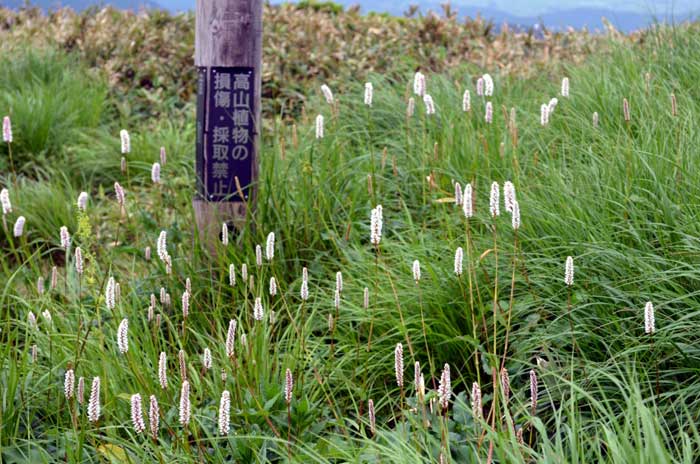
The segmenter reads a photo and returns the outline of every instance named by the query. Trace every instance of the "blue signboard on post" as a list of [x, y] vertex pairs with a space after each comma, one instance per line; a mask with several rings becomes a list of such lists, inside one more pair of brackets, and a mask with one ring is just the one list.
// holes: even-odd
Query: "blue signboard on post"
[[247, 202], [250, 194], [255, 160], [255, 150], [254, 143], [257, 135], [254, 90], [255, 76], [253, 67], [200, 67], [198, 71], [197, 134], [197, 172], [198, 176], [197, 191], [207, 201]]

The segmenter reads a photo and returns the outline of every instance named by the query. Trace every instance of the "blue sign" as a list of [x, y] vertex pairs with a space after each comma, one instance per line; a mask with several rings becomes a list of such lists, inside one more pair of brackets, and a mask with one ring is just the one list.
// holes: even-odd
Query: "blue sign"
[[248, 200], [253, 174], [255, 158], [255, 140], [257, 136], [254, 102], [254, 91], [255, 79], [253, 67], [200, 67], [198, 71], [197, 128], [197, 190], [204, 199], [210, 201], [230, 201], [239, 202]]

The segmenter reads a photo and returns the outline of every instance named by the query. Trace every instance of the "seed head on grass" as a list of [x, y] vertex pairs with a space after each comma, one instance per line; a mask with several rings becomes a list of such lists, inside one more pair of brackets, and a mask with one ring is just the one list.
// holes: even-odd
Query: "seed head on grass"
[[235, 353], [235, 338], [237, 325], [237, 321], [235, 319], [231, 319], [229, 323], [225, 347], [226, 349], [226, 353], [229, 358], [233, 357]]
[[462, 108], [463, 112], [469, 112], [471, 109], [471, 99], [470, 92], [468, 89], [464, 91], [463, 95], [462, 104]]
[[369, 291], [368, 287], [365, 287], [363, 291], [363, 309], [368, 309], [369, 307]]
[[512, 226], [514, 230], [518, 230], [520, 227], [521, 222], [520, 221], [520, 213], [519, 204], [516, 200], [513, 205], [511, 221], [512, 222]]
[[234, 286], [235, 286], [236, 281], [235, 266], [234, 264], [230, 264], [229, 267], [229, 285], [233, 287]]
[[371, 82], [367, 82], [366, 84], [365, 82], [364, 104], [367, 106], [371, 107], [373, 103], [373, 85]]
[[427, 94], [426, 93], [423, 97], [426, 113], [428, 115], [434, 115], [436, 112], [434, 101], [431, 95]]
[[503, 183], [504, 203], [504, 208], [506, 212], [511, 213], [513, 212], [513, 206], [516, 200], [515, 187], [511, 181], [507, 181]]
[[543, 127], [548, 125], [549, 123], [549, 106], [546, 104], [542, 104], [540, 108], [540, 122]]
[[536, 415], [537, 408], [538, 392], [538, 382], [537, 375], [534, 369], [529, 372], [530, 381], [531, 413], [533, 416]]
[[324, 119], [323, 115], [319, 114], [316, 118], [315, 123], [315, 137], [316, 139], [320, 139], [324, 138]]
[[64, 395], [67, 400], [71, 399], [74, 395], [75, 374], [73, 369], [69, 369], [65, 372], [64, 383]]
[[284, 395], [286, 403], [290, 404], [293, 398], [293, 378], [291, 370], [288, 368], [286, 369], [285, 378]]
[[461, 276], [463, 272], [463, 251], [462, 247], [458, 247], [455, 252], [454, 263], [454, 272], [457, 276]]
[[592, 116], [592, 123], [594, 128], [597, 128], [599, 124], [599, 116], [598, 112], [594, 112]]
[[221, 242], [224, 246], [228, 245], [228, 225], [224, 221], [221, 225]]
[[107, 283], [105, 291], [105, 302], [107, 309], [111, 310], [115, 308], [116, 304], [116, 283], [114, 277], [110, 276]]
[[7, 215], [8, 213], [12, 212], [12, 207], [9, 195], [9, 192], [7, 188], [3, 188], [0, 192], [0, 204], [2, 208], [3, 215]]
[[382, 235], [383, 221], [383, 210], [381, 205], [377, 205], [371, 212], [370, 229], [370, 243], [376, 246], [378, 246], [381, 240]]
[[484, 88], [484, 96], [492, 96], [494, 91], [494, 83], [492, 77], [487, 73], [482, 76]]
[[168, 386], [167, 373], [167, 357], [165, 352], [161, 352], [159, 356], [158, 369], [158, 375], [159, 383], [162, 389], [166, 390]]
[[10, 143], [12, 143], [13, 139], [13, 135], [12, 131], [11, 120], [9, 116], [5, 116], [3, 119], [3, 142]]
[[122, 207], [126, 206], [125, 205], [125, 193], [123, 187], [117, 182], [115, 182], [114, 187], [115, 192], [115, 196], [119, 205]]
[[394, 359], [394, 366], [396, 381], [399, 387], [404, 387], [404, 377], [403, 373], [404, 369], [403, 354], [403, 348], [401, 343], [397, 343], [395, 348]]
[[99, 419], [101, 411], [100, 400], [100, 377], [94, 377], [92, 382], [91, 391], [88, 404], [87, 412], [88, 416], [88, 420], [93, 423], [97, 422]]
[[77, 394], [77, 398], [78, 404], [82, 404], [84, 403], [85, 381], [84, 377], [80, 377], [78, 381]]
[[[304, 301], [308, 300], [309, 296], [308, 281], [307, 275], [305, 272], [303, 275], [300, 291], [300, 298]], [[306, 268], [303, 269], [306, 270]]]
[[24, 216], [19, 216], [16, 221], [14, 225], [13, 232], [14, 237], [21, 237], [23, 234], [26, 220]]
[[121, 148], [121, 152], [122, 154], [126, 154], [130, 153], [131, 149], [130, 140], [130, 136], [127, 130], [123, 129], [120, 132]]
[[327, 84], [323, 84], [322, 86], [321, 84], [321, 90], [324, 97], [327, 103], [331, 105], [334, 103], [334, 97], [333, 93], [330, 88]]
[[185, 351], [181, 349], [178, 353], [178, 359], [180, 372], [180, 376], [182, 380], [186, 380], [187, 378], [187, 371], [186, 356]]
[[157, 242], [157, 253], [162, 262], [167, 265], [170, 261], [170, 257], [167, 248], [167, 232], [164, 230], [162, 230], [159, 235]]
[[84, 270], [83, 265], [83, 258], [82, 251], [80, 247], [76, 247], [75, 252], [75, 264], [76, 272], [80, 275], [82, 275]]
[[407, 103], [406, 112], [406, 114], [407, 118], [411, 118], [414, 115], [415, 111], [415, 99], [412, 97], [410, 97]]
[[264, 316], [263, 312], [263, 308], [260, 297], [255, 298], [254, 309], [254, 319], [257, 321], [262, 321]]
[[117, 341], [119, 352], [122, 354], [127, 354], [129, 345], [128, 342], [128, 327], [129, 323], [127, 318], [124, 318], [119, 325], [117, 335]]
[[414, 89], [414, 94], [421, 97], [425, 95], [426, 87], [426, 83], [425, 76], [420, 72], [416, 72], [414, 76], [414, 83], [413, 87]]
[[461, 184], [459, 182], [455, 182], [454, 184], [455, 194], [455, 204], [458, 206], [462, 204], [463, 200], [463, 196]]
[[489, 124], [491, 124], [493, 119], [493, 110], [492, 101], [487, 101], [485, 107], [485, 122]]
[[418, 388], [421, 373], [421, 366], [419, 361], [415, 361], [414, 366], [414, 385], [416, 388], [417, 392]]
[[257, 244], [255, 249], [256, 261], [256, 265], [257, 267], [261, 267], [263, 262], [262, 253], [262, 248], [260, 244]]
[[154, 184], [159, 184], [161, 181], [161, 166], [158, 162], [154, 162], [152, 166], [151, 173], [151, 179]]
[[481, 77], [477, 79], [476, 86], [476, 92], [478, 96], [484, 96], [484, 81], [483, 77]]
[[500, 379], [503, 395], [505, 399], [506, 405], [509, 401], [510, 395], [510, 381], [508, 371], [503, 367], [500, 372]]
[[271, 261], [274, 257], [275, 243], [275, 234], [274, 232], [270, 232], [267, 237], [266, 242], [266, 259], [267, 261]]
[[573, 259], [571, 256], [567, 256], [565, 264], [565, 275], [564, 279], [565, 283], [569, 287], [573, 285], [574, 279], [574, 266]]
[[189, 425], [191, 414], [190, 391], [190, 385], [188, 381], [184, 380], [181, 387], [179, 407], [179, 423], [185, 427]]
[[654, 307], [651, 301], [648, 301], [645, 306], [644, 312], [645, 332], [647, 334], [653, 334], [655, 331], [655, 320]]
[[134, 430], [138, 435], [144, 432], [146, 428], [143, 417], [142, 402], [141, 395], [137, 393], [131, 396], [131, 417], [132, 423]]
[[161, 166], [165, 166], [167, 162], [167, 156], [166, 149], [163, 145], [162, 147], [161, 145], [159, 153], [160, 162]]
[[202, 364], [205, 371], [211, 369], [212, 365], [212, 357], [211, 352], [209, 348], [205, 348], [203, 352], [202, 360]]
[[483, 417], [482, 398], [480, 386], [477, 382], [473, 382], [472, 388], [471, 399], [472, 411], [473, 415], [476, 419], [480, 419]]
[[245, 263], [241, 265], [241, 277], [244, 282], [245, 283], [248, 279], [248, 272], [247, 263]]
[[464, 187], [463, 194], [462, 208], [465, 218], [469, 219], [469, 218], [473, 217], [473, 189], [471, 183], [467, 183]]
[[187, 319], [188, 315], [189, 315], [190, 299], [190, 293], [186, 290], [182, 295], [181, 299], [182, 307], [182, 311], [183, 319]]
[[627, 98], [623, 98], [623, 117], [625, 122], [629, 123], [631, 119], [630, 110], [630, 106], [628, 101]]
[[498, 182], [494, 181], [491, 186], [490, 197], [490, 213], [493, 218], [500, 216], [500, 188]]
[[269, 283], [269, 293], [271, 297], [273, 297], [277, 295], [277, 285], [275, 277], [271, 277]]
[[413, 278], [416, 284], [418, 284], [421, 278], [421, 272], [420, 263], [418, 260], [414, 260], [412, 267]]
[[561, 87], [561, 96], [564, 97], [569, 97], [569, 78], [565, 76], [562, 80]]
[[150, 395], [149, 414], [149, 426], [152, 438], [157, 439], [159, 428], [159, 419], [160, 413], [158, 403], [155, 395]]
[[439, 403], [442, 409], [445, 410], [449, 407], [449, 403], [452, 394], [450, 374], [450, 369], [449, 364], [446, 363], [443, 368], [439, 385], [438, 390], [438, 397]]
[[549, 101], [548, 106], [548, 111], [550, 117], [554, 112], [555, 109], [558, 104], [558, 99], [555, 97], [554, 97]]
[[370, 429], [372, 436], [376, 435], [376, 419], [374, 402], [371, 398], [368, 401], [368, 416], [370, 425]]
[[220, 435], [228, 435], [230, 428], [230, 393], [228, 390], [224, 390], [221, 396], [219, 408], [218, 429]]

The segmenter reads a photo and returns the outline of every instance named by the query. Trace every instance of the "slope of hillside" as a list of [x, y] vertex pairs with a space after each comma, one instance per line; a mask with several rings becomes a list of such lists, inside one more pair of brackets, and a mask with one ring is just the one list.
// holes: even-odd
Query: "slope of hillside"
[[[585, 32], [545, 33], [537, 36], [511, 31], [492, 34], [488, 21], [429, 16], [409, 19], [376, 15], [363, 15], [350, 11], [334, 13], [287, 4], [278, 6], [265, 6], [263, 92], [267, 103], [276, 107], [266, 109], [285, 113], [298, 111], [306, 86], [311, 82], [329, 81], [341, 88], [349, 82], [375, 72], [393, 77], [404, 76], [418, 68], [438, 72], [448, 69], [488, 69], [501, 75], [532, 75], [563, 62], [580, 62], [593, 50], [600, 53], [609, 48], [609, 37], [634, 43], [640, 35], [626, 37], [612, 30], [609, 36], [593, 36]], [[68, 49], [87, 60], [90, 65], [109, 75], [109, 79], [116, 91], [133, 93], [134, 89], [143, 89], [143, 105], [152, 111], [151, 94], [187, 102], [194, 95], [195, 75], [192, 59], [194, 36], [194, 18], [192, 14], [176, 15], [153, 13], [138, 15], [111, 9], [86, 13], [69, 12], [51, 16], [0, 9], [0, 23], [15, 25], [2, 32], [0, 48], [23, 48], [28, 43], [41, 47]]]

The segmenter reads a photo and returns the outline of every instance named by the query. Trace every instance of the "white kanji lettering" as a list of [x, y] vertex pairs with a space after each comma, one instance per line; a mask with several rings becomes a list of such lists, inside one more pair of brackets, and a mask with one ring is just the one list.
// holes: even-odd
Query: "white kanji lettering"
[[213, 134], [213, 144], [228, 144], [229, 140], [229, 127], [214, 127]]
[[230, 148], [226, 145], [215, 144], [214, 146], [213, 144], [213, 159], [217, 161], [226, 161], [228, 157], [228, 148]]
[[246, 91], [250, 89], [250, 76], [247, 74], [234, 74], [234, 90], [244, 90]]
[[249, 134], [247, 129], [242, 127], [234, 127], [231, 134], [231, 142], [235, 144], [246, 144], [249, 140]]
[[214, 101], [215, 107], [222, 108], [231, 108], [231, 97], [230, 99], [231, 93], [228, 91], [216, 91], [214, 94]]
[[217, 73], [215, 75], [214, 90], [231, 90], [231, 75], [228, 73]]

